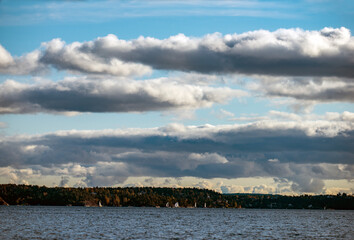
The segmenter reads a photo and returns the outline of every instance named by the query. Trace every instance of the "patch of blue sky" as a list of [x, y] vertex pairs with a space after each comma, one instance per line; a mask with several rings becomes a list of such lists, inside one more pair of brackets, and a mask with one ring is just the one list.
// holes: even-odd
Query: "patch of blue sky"
[[[247, 21], [246, 25], [249, 31], [249, 26], [255, 23], [260, 29], [263, 26], [267, 29], [266, 25], [285, 27], [295, 24], [294, 27], [301, 25], [307, 26], [322, 23], [321, 25], [336, 24], [343, 25], [343, 23], [351, 24], [348, 18], [352, 16], [353, 6], [353, 2], [349, 0], [333, 1], [311, 1], [307, 0], [297, 1], [45, 1], [9, 1], [3, 0], [0, 6], [0, 25], [4, 26], [9, 25], [32, 25], [53, 26], [53, 24], [93, 24], [100, 25], [113, 24], [121, 22], [141, 22], [144, 26], [150, 19], [154, 23], [154, 18], [162, 24], [166, 24], [165, 20], [170, 19], [181, 20], [177, 22], [190, 22], [191, 18], [206, 18], [213, 17], [225, 19], [224, 23], [235, 17], [242, 22]], [[195, 27], [188, 24], [183, 27]], [[164, 28], [155, 28], [159, 30]]]
[[354, 104], [350, 103], [340, 102], [335, 102], [331, 103], [320, 103], [315, 105], [313, 111], [312, 111], [314, 114], [323, 115], [328, 112], [337, 112], [341, 113], [346, 111], [353, 112], [354, 112]]
[[74, 76], [76, 76], [66, 71], [61, 71], [54, 68], [50, 67], [47, 72], [42, 74], [36, 75], [14, 75], [0, 74], [0, 83], [2, 83], [8, 80], [12, 80], [23, 83], [28, 84], [32, 84], [39, 81], [51, 81], [56, 82], [64, 79], [65, 77]]
[[170, 117], [161, 117], [160, 112], [148, 112], [146, 113], [84, 113], [74, 116], [69, 116], [64, 115], [40, 113], [36, 114], [25, 114], [21, 115], [9, 114], [0, 117], [0, 121], [6, 123], [7, 127], [2, 131], [7, 135], [30, 134], [41, 134], [64, 130], [98, 130], [109, 129], [142, 128], [160, 127], [166, 125], [170, 122]]

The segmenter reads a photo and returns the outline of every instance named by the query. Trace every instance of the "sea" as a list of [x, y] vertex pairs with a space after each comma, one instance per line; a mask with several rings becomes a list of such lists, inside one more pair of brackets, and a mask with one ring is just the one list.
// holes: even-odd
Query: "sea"
[[354, 239], [354, 211], [324, 210], [300, 210], [250, 209], [173, 208], [121, 207], [81, 207], [69, 206], [65, 207], [45, 206], [0, 206], [0, 239], [128, 239]]

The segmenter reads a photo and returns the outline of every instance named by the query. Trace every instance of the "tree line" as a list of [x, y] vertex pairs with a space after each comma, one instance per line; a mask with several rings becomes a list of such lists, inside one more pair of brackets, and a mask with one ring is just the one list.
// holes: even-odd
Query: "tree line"
[[125, 187], [127, 188], [115, 187], [98, 187], [82, 188], [60, 187], [51, 187], [31, 185], [0, 184], [0, 205], [32, 205], [67, 206], [98, 206], [125, 207], [129, 206], [142, 207], [172, 207], [176, 206], [181, 207], [235, 208], [264, 208], [317, 209], [349, 209], [354, 210], [354, 196], [345, 194], [329, 195], [310, 195], [292, 196], [261, 194], [222, 194], [212, 190], [195, 188]]

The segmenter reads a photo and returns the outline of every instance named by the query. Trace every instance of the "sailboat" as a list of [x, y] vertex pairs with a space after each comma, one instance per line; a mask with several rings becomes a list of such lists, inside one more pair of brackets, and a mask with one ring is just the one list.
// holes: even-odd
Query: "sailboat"
[[102, 207], [101, 201], [100, 200], [98, 206], [101, 207]]
[[179, 203], [177, 201], [174, 206], [176, 208], [180, 207], [179, 206]]
[[169, 208], [170, 206], [168, 201], [166, 204], [166, 208]]
[[204, 204], [204, 208], [206, 208], [207, 207], [205, 202]]
[[194, 208], [197, 208], [197, 203], [195, 201]]

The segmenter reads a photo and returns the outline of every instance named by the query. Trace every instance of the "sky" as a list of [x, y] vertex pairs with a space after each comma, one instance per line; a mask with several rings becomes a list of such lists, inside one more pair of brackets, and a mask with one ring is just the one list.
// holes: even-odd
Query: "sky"
[[354, 2], [350, 0], [300, 0], [296, 1], [262, 0], [185, 0], [175, 1], [159, 0], [81, 1], [1, 0], [0, 5], [0, 183], [33, 184], [51, 186], [126, 186], [193, 187], [206, 188], [225, 193], [314, 194], [354, 193], [354, 19]]

